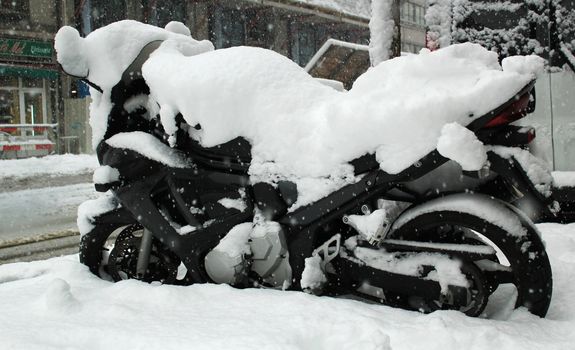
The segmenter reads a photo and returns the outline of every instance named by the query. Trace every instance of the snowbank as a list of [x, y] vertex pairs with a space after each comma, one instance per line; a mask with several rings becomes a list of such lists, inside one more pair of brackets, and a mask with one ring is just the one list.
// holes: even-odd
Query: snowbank
[[197, 285], [188, 287], [153, 285], [132, 281], [114, 284], [98, 279], [79, 263], [77, 256], [0, 266], [0, 298], [3, 302], [0, 317], [0, 341], [4, 349], [57, 349], [61, 348], [102, 349], [181, 349], [185, 348], [202, 349], [394, 349], [457, 350], [464, 349], [487, 350], [572, 349], [575, 342], [575, 242], [575, 225], [544, 224], [538, 226], [546, 241], [554, 274], [554, 295], [546, 320], [535, 317], [522, 309], [505, 314], [505, 303], [500, 303], [487, 312], [503, 315], [500, 320], [472, 319], [457, 312], [441, 311], [428, 315], [350, 300], [313, 296], [298, 292], [250, 289], [239, 290], [223, 285]]
[[35, 176], [54, 176], [69, 175], [81, 173], [88, 173], [94, 171], [99, 165], [95, 155], [79, 154], [81, 155], [66, 154], [61, 155], [51, 155], [40, 158], [35, 157], [31, 158], [8, 160], [0, 160], [0, 179], [8, 177], [17, 178], [23, 178]]

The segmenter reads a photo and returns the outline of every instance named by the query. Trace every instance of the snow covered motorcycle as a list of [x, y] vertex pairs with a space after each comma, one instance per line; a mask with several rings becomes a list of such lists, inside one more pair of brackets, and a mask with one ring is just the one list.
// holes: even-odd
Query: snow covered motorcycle
[[[470, 316], [489, 315], [506, 303], [545, 317], [552, 295], [551, 269], [540, 235], [530, 219], [516, 207], [532, 202], [551, 212], [545, 174], [523, 150], [497, 143], [509, 124], [527, 113], [534, 76], [528, 72], [534, 59], [518, 58], [500, 66], [491, 52], [469, 44], [385, 62], [365, 73], [348, 93], [337, 92], [306, 75], [296, 65], [274, 53], [252, 48], [213, 50], [210, 43], [193, 41], [184, 25], [173, 22], [163, 29], [123, 20], [81, 38], [73, 28], [63, 27], [55, 38], [59, 61], [66, 73], [83, 78], [92, 88], [91, 124], [101, 167], [93, 174], [97, 189], [107, 195], [80, 206], [78, 222], [82, 234], [80, 259], [94, 274], [117, 281], [128, 279], [177, 284], [216, 282], [235, 286], [301, 290], [324, 295], [356, 295], [395, 306], [423, 311], [458, 310]], [[373, 87], [388, 84], [385, 97], [401, 89], [402, 103], [375, 100]], [[414, 100], [393, 82], [398, 73], [405, 87], [422, 95]], [[441, 98], [450, 101], [437, 111], [425, 99], [429, 94], [441, 106]], [[456, 102], [463, 83], [471, 91]], [[387, 120], [394, 108], [405, 116]], [[430, 79], [436, 73], [448, 83]], [[436, 63], [434, 72], [422, 69]], [[424, 125], [419, 133], [412, 123]], [[365, 105], [364, 95], [374, 102]], [[377, 120], [367, 116], [379, 112]], [[412, 128], [401, 135], [401, 127]]]

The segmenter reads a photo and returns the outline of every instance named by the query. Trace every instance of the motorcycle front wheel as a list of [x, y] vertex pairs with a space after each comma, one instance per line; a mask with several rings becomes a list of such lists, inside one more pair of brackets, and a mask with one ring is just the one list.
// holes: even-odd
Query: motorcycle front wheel
[[[130, 279], [137, 279], [147, 282], [159, 282], [169, 284], [175, 283], [180, 263], [180, 259], [157, 239], [153, 238], [150, 254], [150, 259], [147, 270], [144, 276], [139, 276], [136, 272], [138, 255], [141, 244], [143, 232], [143, 227], [138, 224], [125, 225], [111, 224], [96, 224], [91, 231], [82, 236], [80, 244], [80, 262], [87, 266], [91, 272], [102, 278], [110, 278], [114, 281]], [[114, 245], [107, 246], [112, 239]]]

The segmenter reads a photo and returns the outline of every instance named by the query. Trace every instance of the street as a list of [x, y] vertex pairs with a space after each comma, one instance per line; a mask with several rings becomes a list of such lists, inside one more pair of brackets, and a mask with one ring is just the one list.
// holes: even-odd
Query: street
[[[30, 187], [45, 185], [50, 187], [23, 189], [0, 193], [0, 263], [61, 255], [60, 253], [70, 254], [76, 251], [79, 238], [77, 233], [76, 220], [77, 207], [85, 200], [95, 198], [97, 195], [92, 184], [87, 182], [89, 175], [80, 176], [76, 175], [72, 177], [60, 177], [48, 178], [40, 183], [36, 183]], [[19, 180], [18, 183], [5, 181], [3, 188], [21, 188], [25, 181]], [[64, 183], [73, 183], [81, 180], [85, 183], [62, 185]]]

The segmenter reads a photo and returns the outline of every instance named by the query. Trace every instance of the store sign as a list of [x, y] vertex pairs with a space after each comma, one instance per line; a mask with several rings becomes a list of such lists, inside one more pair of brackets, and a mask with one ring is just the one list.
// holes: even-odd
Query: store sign
[[53, 52], [52, 43], [34, 41], [22, 40], [0, 38], [0, 55], [17, 56], [37, 57], [42, 58], [51, 58]]

